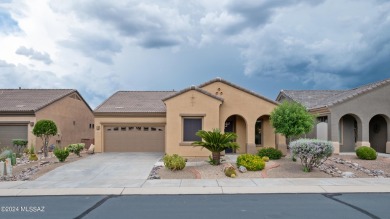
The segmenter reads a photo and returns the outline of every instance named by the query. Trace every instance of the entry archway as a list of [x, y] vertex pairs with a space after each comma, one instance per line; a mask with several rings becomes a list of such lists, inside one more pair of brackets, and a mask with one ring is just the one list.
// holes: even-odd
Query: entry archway
[[241, 116], [236, 114], [228, 117], [225, 121], [224, 133], [225, 132], [232, 132], [236, 133], [238, 137], [237, 136], [236, 142], [239, 144], [240, 148], [236, 151], [229, 149], [230, 150], [225, 150], [225, 153], [235, 153], [237, 152], [244, 153], [246, 152], [247, 136], [247, 125], [245, 119]]
[[340, 152], [351, 152], [355, 151], [356, 143], [356, 142], [361, 141], [362, 137], [362, 125], [361, 121], [359, 117], [353, 114], [346, 114], [340, 118], [339, 124], [340, 146]]
[[386, 151], [386, 144], [388, 136], [386, 135], [388, 134], [387, 127], [388, 125], [386, 120], [384, 116], [380, 115], [376, 115], [370, 120], [369, 125], [369, 139], [371, 147], [375, 149], [378, 152], [385, 153]]

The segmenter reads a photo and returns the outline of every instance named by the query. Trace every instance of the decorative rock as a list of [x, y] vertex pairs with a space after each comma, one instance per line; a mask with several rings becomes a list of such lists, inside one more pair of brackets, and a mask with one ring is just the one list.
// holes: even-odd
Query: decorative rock
[[342, 175], [343, 178], [354, 178], [355, 176], [356, 175], [352, 172], [343, 172]]
[[49, 163], [49, 161], [40, 161], [40, 165], [42, 166]]
[[243, 173], [247, 172], [247, 168], [243, 166], [239, 166], [239, 168], [238, 168], [241, 173]]

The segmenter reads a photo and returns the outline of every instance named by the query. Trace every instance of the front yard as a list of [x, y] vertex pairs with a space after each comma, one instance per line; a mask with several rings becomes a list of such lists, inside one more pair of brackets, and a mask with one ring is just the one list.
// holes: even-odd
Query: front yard
[[294, 163], [289, 155], [278, 160], [271, 160], [267, 162], [265, 168], [260, 171], [249, 171], [244, 173], [240, 173], [235, 163], [235, 156], [227, 156], [222, 164], [218, 166], [211, 165], [207, 162], [207, 158], [188, 158], [185, 169], [178, 171], [172, 171], [164, 167], [162, 162], [158, 163], [151, 172], [149, 179], [213, 179], [230, 178], [225, 175], [223, 170], [227, 163], [231, 164], [236, 168], [237, 176], [236, 178], [329, 178], [333, 177], [356, 178], [372, 178], [376, 177], [383, 178], [390, 178], [390, 156], [380, 156], [375, 160], [362, 160], [357, 158], [356, 155], [333, 155], [319, 168], [315, 168], [310, 172], [304, 172], [299, 159]]

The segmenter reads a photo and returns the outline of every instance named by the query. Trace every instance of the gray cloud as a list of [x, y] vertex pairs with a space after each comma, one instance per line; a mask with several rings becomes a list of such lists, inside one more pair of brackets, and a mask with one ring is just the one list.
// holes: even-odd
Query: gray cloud
[[263, 1], [231, 3], [219, 14], [203, 18], [203, 24], [207, 26], [208, 34], [213, 34], [214, 39], [222, 39], [240, 48], [245, 65], [245, 74], [250, 75], [284, 78], [295, 83], [303, 83], [316, 88], [340, 88], [353, 86], [365, 81], [373, 81], [382, 79], [390, 76], [390, 19], [390, 3], [385, 1], [339, 1], [335, 0], [317, 1], [300, 1], [296, 0], [278, 1]]
[[123, 37], [130, 39], [136, 42], [138, 46], [145, 48], [159, 48], [176, 46], [181, 44], [186, 39], [185, 32], [190, 26], [189, 20], [187, 15], [182, 15], [174, 8], [164, 7], [154, 3], [119, 2], [115, 1], [111, 2], [105, 1], [69, 1], [66, 6], [60, 4], [56, 1], [52, 1], [51, 7], [54, 11], [62, 13], [74, 13], [81, 19], [79, 20], [98, 22], [101, 28], [118, 34]]
[[74, 50], [78, 50], [82, 52], [85, 56], [90, 57], [100, 62], [108, 64], [113, 64], [113, 56], [117, 53], [121, 52], [123, 46], [113, 37], [109, 38], [105, 36], [97, 34], [89, 33], [83, 30], [71, 30], [71, 36], [67, 39], [59, 41], [60, 45]]
[[41, 61], [46, 64], [49, 65], [53, 62], [51, 59], [49, 54], [45, 52], [41, 52], [37, 51], [32, 48], [27, 48], [23, 46], [20, 46], [15, 52], [16, 54], [25, 56], [30, 58], [31, 59], [39, 61]]

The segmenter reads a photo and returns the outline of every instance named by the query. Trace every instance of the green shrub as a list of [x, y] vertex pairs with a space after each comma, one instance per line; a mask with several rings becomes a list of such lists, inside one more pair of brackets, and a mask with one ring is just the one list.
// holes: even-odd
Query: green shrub
[[35, 154], [30, 154], [29, 159], [31, 161], [37, 161], [38, 159], [37, 155]]
[[186, 165], [185, 159], [182, 157], [176, 154], [172, 154], [174, 155], [165, 155], [163, 159], [163, 160], [165, 167], [173, 171], [180, 170], [184, 169], [184, 168]]
[[268, 162], [270, 160], [269, 157], [265, 156], [263, 156], [262, 159], [263, 161]]
[[68, 152], [67, 148], [62, 149], [57, 147], [54, 150], [54, 154], [58, 159], [60, 162], [64, 162], [69, 155], [69, 150]]
[[80, 157], [81, 157], [80, 154], [80, 152], [84, 149], [85, 145], [84, 143], [79, 143], [77, 144], [70, 144], [67, 149], [68, 149], [68, 151], [75, 154]]
[[264, 169], [265, 165], [265, 162], [258, 156], [250, 154], [242, 154], [237, 157], [237, 166], [243, 166], [247, 168], [247, 170], [252, 171], [256, 171]]
[[293, 158], [298, 157], [300, 158], [304, 173], [305, 172], [310, 172], [314, 167], [318, 167], [326, 161], [328, 157], [332, 155], [333, 151], [333, 147], [332, 142], [315, 139], [300, 139], [290, 143], [290, 149]]
[[356, 149], [356, 154], [359, 159], [368, 160], [376, 160], [377, 156], [377, 152], [373, 148], [366, 146], [361, 146]]
[[265, 156], [272, 160], [276, 160], [281, 158], [282, 156], [282, 152], [280, 150], [273, 148], [269, 147], [265, 147], [265, 148], [260, 149], [257, 154], [259, 155], [257, 156], [263, 157]]
[[233, 178], [234, 178], [238, 175], [237, 174], [234, 167], [230, 166], [230, 167], [225, 168], [224, 172], [226, 176]]

